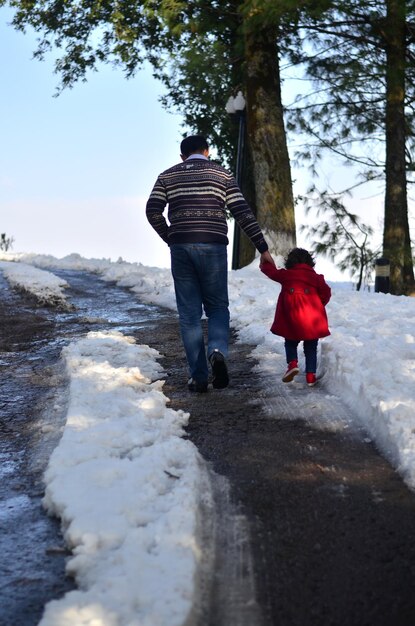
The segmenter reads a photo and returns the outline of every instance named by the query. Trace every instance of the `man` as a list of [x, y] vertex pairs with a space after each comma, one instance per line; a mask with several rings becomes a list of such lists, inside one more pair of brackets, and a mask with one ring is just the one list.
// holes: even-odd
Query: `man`
[[[261, 263], [274, 263], [263, 235], [233, 176], [218, 164], [210, 162], [208, 144], [203, 136], [195, 135], [184, 139], [180, 145], [182, 162], [160, 174], [149, 197], [146, 208], [147, 219], [163, 240], [171, 247], [171, 262], [181, 334], [190, 371], [189, 390], [193, 392], [206, 392], [208, 388], [208, 365], [201, 321], [203, 306], [208, 322], [208, 339], [207, 354], [212, 370], [212, 386], [217, 389], [225, 388], [229, 381], [226, 359], [228, 354], [229, 318], [227, 277], [227, 232], [226, 209], [230, 212], [261, 254]], [[163, 214], [168, 203], [168, 224]]]

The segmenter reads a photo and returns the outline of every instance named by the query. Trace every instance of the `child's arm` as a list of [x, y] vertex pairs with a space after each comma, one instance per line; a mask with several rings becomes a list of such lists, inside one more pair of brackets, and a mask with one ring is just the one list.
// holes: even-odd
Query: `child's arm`
[[281, 280], [281, 273], [287, 271], [284, 269], [277, 269], [276, 266], [268, 262], [264, 262], [266, 263], [260, 263], [260, 270], [267, 276], [271, 279], [275, 281], [280, 282]]
[[326, 306], [330, 300], [331, 296], [331, 289], [329, 285], [325, 282], [323, 275], [319, 275], [321, 276], [321, 280], [318, 289], [319, 296], [324, 306]]

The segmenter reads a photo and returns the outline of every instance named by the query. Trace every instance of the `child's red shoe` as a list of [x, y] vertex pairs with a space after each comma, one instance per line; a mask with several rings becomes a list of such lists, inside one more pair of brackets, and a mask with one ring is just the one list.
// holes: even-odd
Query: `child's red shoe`
[[310, 386], [310, 387], [315, 385], [317, 381], [315, 373], [306, 372], [306, 381], [308, 386]]
[[298, 361], [294, 360], [290, 362], [289, 361], [287, 370], [282, 378], [282, 382], [286, 383], [291, 382], [294, 378], [299, 372], [298, 363]]

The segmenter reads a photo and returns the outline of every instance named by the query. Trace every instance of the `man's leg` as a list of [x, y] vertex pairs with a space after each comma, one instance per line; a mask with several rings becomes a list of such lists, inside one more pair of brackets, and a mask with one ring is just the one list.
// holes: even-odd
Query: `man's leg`
[[216, 350], [220, 352], [227, 358], [228, 352], [229, 330], [229, 311], [228, 288], [227, 257], [226, 246], [219, 244], [208, 244], [205, 246], [201, 247], [200, 258], [200, 279], [202, 290], [202, 298], [205, 312], [208, 319], [208, 348], [207, 353], [209, 357]]
[[200, 246], [200, 281], [202, 288], [202, 298], [205, 312], [208, 319], [208, 355], [212, 370], [212, 386], [217, 389], [222, 389], [228, 386], [229, 376], [225, 358], [228, 354], [229, 328], [229, 308], [227, 282], [227, 253], [225, 245], [211, 244]]
[[192, 244], [172, 244], [171, 249], [171, 265], [175, 288], [177, 307], [179, 315], [181, 334], [189, 367], [190, 376], [198, 383], [207, 383], [208, 377], [208, 370], [201, 322], [202, 308], [202, 294], [197, 269], [192, 258]]

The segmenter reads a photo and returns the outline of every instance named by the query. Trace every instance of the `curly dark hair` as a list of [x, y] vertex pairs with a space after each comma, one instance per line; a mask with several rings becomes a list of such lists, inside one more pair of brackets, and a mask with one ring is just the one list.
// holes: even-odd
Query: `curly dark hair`
[[307, 250], [300, 248], [295, 248], [290, 251], [285, 260], [285, 268], [288, 269], [292, 268], [295, 264], [306, 264], [312, 267], [315, 267], [315, 262], [311, 254]]

